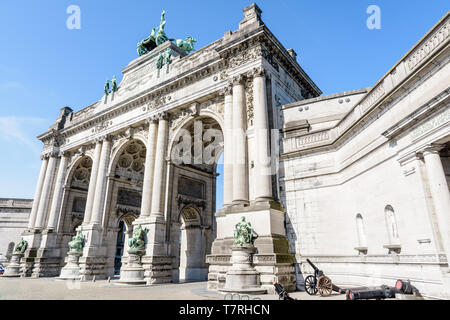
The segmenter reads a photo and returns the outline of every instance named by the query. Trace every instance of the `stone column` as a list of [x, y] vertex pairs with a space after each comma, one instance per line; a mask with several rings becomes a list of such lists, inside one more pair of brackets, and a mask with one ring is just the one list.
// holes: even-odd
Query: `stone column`
[[146, 149], [146, 160], [145, 165], [143, 187], [142, 196], [141, 213], [141, 217], [146, 217], [150, 216], [151, 210], [153, 183], [155, 163], [157, 135], [158, 131], [158, 122], [154, 119], [149, 119], [149, 130]]
[[91, 218], [90, 223], [97, 225], [102, 223], [103, 211], [103, 207], [105, 199], [106, 177], [110, 160], [111, 150], [111, 141], [109, 137], [104, 138], [101, 153], [95, 190], [95, 195], [93, 203]]
[[253, 77], [254, 117], [254, 128], [256, 148], [257, 153], [255, 160], [255, 195], [256, 201], [268, 201], [272, 200], [272, 183], [270, 159], [269, 128], [268, 111], [267, 103], [265, 70], [261, 68], [255, 68], [252, 73]]
[[164, 162], [165, 162], [167, 144], [168, 134], [168, 125], [167, 114], [161, 115], [159, 120], [155, 162], [154, 173], [152, 196], [151, 211], [151, 216], [163, 216], [163, 206], [165, 179], [165, 171], [166, 167]]
[[44, 182], [46, 172], [48, 164], [48, 157], [46, 156], [42, 156], [44, 157], [41, 157], [42, 162], [40, 172], [36, 189], [33, 203], [28, 225], [28, 229], [33, 229], [36, 219], [39, 206], [40, 199]]
[[447, 257], [450, 257], [450, 195], [444, 171], [439, 152], [444, 146], [440, 145], [434, 145], [425, 149], [423, 153], [424, 160], [431, 193], [436, 214], [438, 221], [438, 226], [442, 237], [444, 249]]
[[86, 203], [84, 219], [83, 224], [89, 224], [91, 219], [93, 205], [97, 178], [99, 165], [100, 157], [102, 147], [102, 143], [99, 139], [96, 143], [94, 154], [93, 165], [92, 164], [90, 179], [88, 193]]
[[233, 140], [233, 103], [232, 86], [230, 85], [223, 90], [223, 94], [225, 95], [224, 118], [224, 185], [224, 206], [228, 206], [232, 204], [233, 200], [233, 149], [234, 145]]
[[43, 230], [44, 226], [46, 220], [49, 202], [51, 195], [51, 191], [56, 169], [57, 159], [54, 155], [50, 155], [48, 164], [42, 189], [42, 193], [40, 198], [38, 210], [35, 224], [34, 229]]
[[48, 224], [47, 229], [51, 230], [55, 230], [57, 226], [59, 215], [63, 191], [64, 183], [66, 176], [68, 160], [68, 153], [62, 153], [56, 181], [54, 191], [52, 202]]
[[233, 141], [234, 145], [233, 160], [233, 204], [238, 205], [248, 204], [248, 181], [247, 158], [247, 141], [246, 133], [247, 125], [246, 108], [244, 82], [244, 79], [242, 75], [234, 77], [233, 82], [233, 109], [232, 113], [233, 121]]

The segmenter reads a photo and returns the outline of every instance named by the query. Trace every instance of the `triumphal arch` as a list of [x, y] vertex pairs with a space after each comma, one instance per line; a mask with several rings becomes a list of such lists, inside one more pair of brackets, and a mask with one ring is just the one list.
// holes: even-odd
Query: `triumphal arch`
[[[25, 277], [51, 277], [59, 275], [69, 249], [69, 242], [79, 229], [86, 240], [79, 262], [82, 276], [86, 279], [112, 277], [128, 264], [127, 242], [136, 226], [148, 229], [145, 251], [142, 260], [146, 281], [151, 284], [193, 280], [208, 280], [209, 289], [218, 289], [224, 286], [226, 272], [230, 268], [234, 226], [245, 216], [258, 234], [253, 263], [260, 276], [260, 286], [270, 288], [275, 279], [291, 290], [295, 288], [294, 256], [290, 252], [285, 230], [285, 211], [279, 200], [278, 174], [276, 167], [280, 105], [318, 96], [322, 93], [296, 61], [294, 50], [286, 50], [261, 20], [261, 10], [254, 4], [244, 8], [244, 18], [235, 32], [229, 31], [220, 39], [194, 52], [195, 39], [173, 40], [165, 34], [165, 12], [159, 25], [149, 37], [138, 44], [138, 57], [122, 70], [124, 78], [119, 84], [115, 78], [105, 84], [103, 97], [95, 103], [76, 112], [67, 107], [63, 108], [54, 125], [38, 138], [44, 143], [41, 169], [28, 228], [24, 234], [28, 247], [21, 261], [21, 274]], [[216, 165], [223, 152], [224, 156], [224, 207], [216, 209]]]

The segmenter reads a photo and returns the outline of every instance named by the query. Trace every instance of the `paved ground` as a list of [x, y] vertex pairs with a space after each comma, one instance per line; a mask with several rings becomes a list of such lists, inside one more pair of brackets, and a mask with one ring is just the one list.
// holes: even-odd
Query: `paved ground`
[[[206, 290], [206, 282], [161, 285], [148, 287], [144, 286], [136, 287], [127, 287], [113, 284], [106, 281], [84, 282], [58, 281], [54, 279], [12, 279], [0, 278], [0, 300], [17, 300], [21, 299], [30, 300], [219, 300], [230, 299], [232, 296], [227, 296]], [[291, 294], [292, 297], [302, 300], [321, 300], [326, 299], [341, 300], [345, 300], [345, 296], [335, 294], [328, 298], [322, 298], [318, 296], [312, 297], [302, 292], [296, 292]], [[279, 296], [271, 295], [266, 295], [262, 296], [252, 296], [251, 299], [258, 298], [262, 300], [277, 300]]]

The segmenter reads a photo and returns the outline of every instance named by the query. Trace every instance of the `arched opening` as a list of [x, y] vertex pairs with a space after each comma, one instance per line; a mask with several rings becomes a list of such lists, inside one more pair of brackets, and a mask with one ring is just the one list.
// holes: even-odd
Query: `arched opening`
[[395, 212], [392, 206], [389, 205], [385, 207], [385, 212], [386, 224], [388, 236], [389, 244], [392, 245], [399, 245], [400, 241], [397, 223]]
[[180, 282], [192, 280], [203, 280], [205, 276], [205, 265], [203, 261], [206, 249], [204, 235], [201, 226], [200, 214], [196, 208], [188, 205], [182, 209], [181, 220], [182, 221], [180, 231], [180, 255], [178, 260], [179, 262], [179, 278]]
[[8, 260], [6, 261], [10, 261], [10, 260], [12, 256], [15, 244], [14, 242], [10, 242], [8, 245], [7, 250], [5, 257]]
[[106, 240], [107, 259], [106, 264], [106, 276], [119, 276], [122, 263], [128, 259], [128, 240], [132, 233], [133, 229], [133, 222], [139, 217], [140, 213], [142, 198], [142, 191], [146, 153], [146, 147], [141, 139], [131, 139], [125, 141], [114, 149], [109, 171], [108, 178], [105, 211], [104, 226], [109, 231], [105, 234]]
[[120, 269], [122, 265], [122, 257], [124, 248], [125, 240], [125, 224], [122, 220], [119, 224], [119, 230], [117, 234], [116, 247], [115, 259], [114, 266], [114, 272], [115, 276], [120, 274]]
[[[207, 281], [208, 267], [206, 263], [206, 256], [211, 253], [212, 244], [216, 236], [216, 223], [215, 218], [217, 199], [217, 191], [223, 193], [223, 180], [219, 175], [218, 168], [223, 172], [223, 165], [219, 165], [219, 161], [223, 153], [223, 134], [219, 123], [213, 118], [201, 116], [190, 121], [182, 127], [172, 141], [172, 145], [170, 150], [171, 162], [169, 172], [169, 197], [171, 221], [169, 233], [171, 254], [176, 257], [178, 269], [174, 269], [172, 277], [174, 281]], [[218, 202], [221, 208], [223, 202], [223, 198], [221, 195]]]
[[67, 177], [63, 201], [61, 221], [58, 227], [58, 230], [62, 236], [61, 244], [61, 259], [60, 263], [61, 267], [65, 265], [64, 260], [69, 249], [68, 244], [76, 233], [76, 230], [83, 222], [90, 179], [93, 162], [90, 155], [80, 155], [78, 159], [75, 158], [73, 164], [69, 170], [69, 173]]
[[356, 217], [356, 225], [357, 229], [358, 243], [359, 251], [362, 252], [367, 252], [367, 241], [365, 231], [364, 222], [363, 218], [361, 214], [358, 214]]

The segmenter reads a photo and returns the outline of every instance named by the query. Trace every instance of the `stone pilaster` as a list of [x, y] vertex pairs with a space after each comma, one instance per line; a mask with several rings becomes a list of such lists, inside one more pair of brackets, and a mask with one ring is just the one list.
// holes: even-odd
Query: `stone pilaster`
[[47, 168], [48, 164], [48, 156], [42, 156], [42, 162], [38, 181], [34, 197], [32, 208], [28, 225], [28, 229], [33, 229], [36, 219], [43, 186]]
[[144, 257], [142, 257], [142, 263], [145, 270], [145, 277], [147, 284], [155, 284], [171, 282], [171, 267], [172, 259], [167, 256], [167, 245], [165, 239], [165, 228], [166, 224], [164, 214], [164, 204], [166, 185], [166, 152], [168, 140], [168, 116], [166, 113], [158, 114], [158, 128], [156, 142], [156, 148], [154, 166], [151, 206], [151, 212], [150, 216], [145, 217], [134, 223], [135, 225], [140, 224], [148, 229], [147, 237], [146, 252]]
[[270, 157], [269, 127], [266, 88], [266, 78], [264, 69], [260, 68], [256, 68], [250, 73], [253, 78], [254, 113], [254, 129], [256, 149], [257, 152], [255, 160], [255, 189], [256, 201], [268, 201], [272, 200], [272, 183]]
[[56, 181], [54, 191], [52, 202], [49, 219], [47, 227], [48, 230], [55, 230], [57, 226], [59, 215], [61, 209], [61, 205], [63, 190], [64, 182], [66, 177], [68, 160], [68, 153], [62, 153]]
[[153, 183], [155, 164], [156, 150], [157, 144], [156, 146], [158, 131], [158, 123], [156, 119], [149, 119], [149, 130], [146, 149], [146, 158], [144, 174], [144, 178], [142, 195], [141, 216], [142, 218], [150, 216], [151, 210]]
[[246, 130], [247, 123], [245, 103], [245, 98], [244, 77], [240, 75], [233, 78], [233, 109], [232, 113], [233, 121], [233, 141], [234, 145], [233, 154], [233, 205], [245, 205], [249, 203], [248, 181], [247, 158], [247, 145]]
[[442, 150], [444, 146], [440, 145], [433, 145], [426, 148], [423, 152], [423, 156], [430, 189], [435, 211], [438, 221], [439, 232], [441, 233], [444, 249], [447, 257], [450, 257], [450, 195], [440, 155], [440, 150]]
[[95, 193], [95, 190], [97, 178], [101, 152], [102, 146], [102, 142], [98, 139], [95, 146], [93, 163], [90, 177], [88, 193], [86, 203], [84, 218], [83, 224], [85, 225], [89, 224], [91, 218], [92, 212]]
[[93, 203], [92, 215], [91, 218], [90, 223], [96, 225], [101, 225], [103, 216], [103, 210], [105, 195], [107, 172], [110, 160], [111, 152], [111, 141], [109, 137], [105, 137], [103, 140], [101, 153], [95, 190], [95, 195]]
[[48, 166], [46, 172], [44, 181], [42, 189], [42, 193], [40, 198], [38, 210], [35, 223], [34, 225], [34, 229], [41, 230], [45, 227], [45, 223], [46, 221], [49, 203], [50, 202], [52, 186], [55, 175], [56, 166], [58, 161], [55, 155], [51, 154], [49, 158]]
[[225, 97], [224, 116], [224, 183], [224, 206], [228, 206], [232, 204], [233, 200], [233, 144], [233, 101], [232, 88], [231, 84], [225, 88], [222, 93]]
[[165, 162], [167, 145], [168, 135], [168, 114], [161, 114], [159, 117], [158, 132], [155, 161], [154, 174], [152, 196], [152, 203], [151, 207], [152, 209], [151, 216], [163, 216], [163, 204], [165, 185], [165, 168], [166, 170]]

